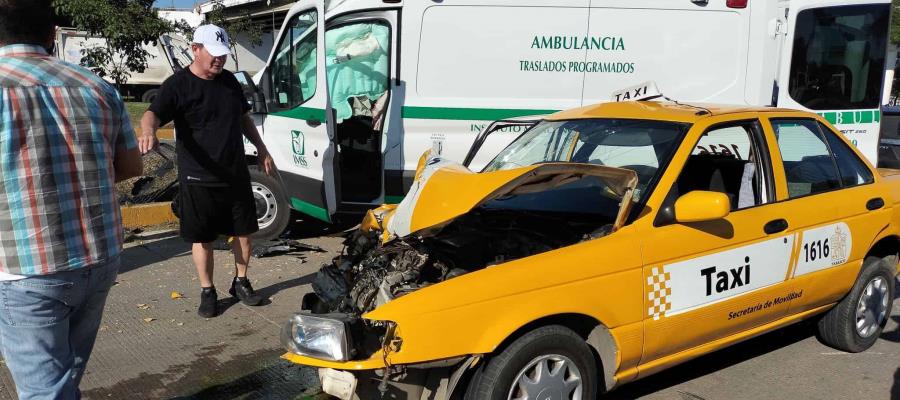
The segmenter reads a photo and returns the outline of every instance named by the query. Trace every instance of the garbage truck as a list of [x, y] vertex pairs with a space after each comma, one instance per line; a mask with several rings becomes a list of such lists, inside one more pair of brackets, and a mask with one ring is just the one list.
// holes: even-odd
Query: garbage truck
[[[618, 88], [653, 80], [664, 94], [681, 101], [773, 106], [812, 111], [828, 119], [874, 164], [878, 150], [881, 97], [891, 82], [884, 79], [890, 8], [890, 0], [430, 0], [299, 0], [288, 11], [264, 69], [253, 76], [237, 73], [253, 106], [254, 119], [278, 169], [273, 178], [251, 168], [261, 236], [276, 237], [289, 223], [292, 210], [329, 223], [380, 205], [399, 202], [410, 187], [419, 157], [427, 148], [447, 159], [462, 161], [481, 131], [494, 120], [552, 113], [559, 110], [612, 100], [609, 95]], [[481, 150], [468, 161], [475, 171], [530, 126], [519, 123], [508, 125], [479, 144]], [[248, 163], [255, 165], [255, 148], [245, 142]]]
[[[119, 88], [122, 95], [143, 102], [152, 102], [158, 92], [162, 82], [176, 71], [190, 64], [191, 60], [190, 47], [188, 41], [177, 34], [167, 34], [160, 37], [156, 45], [144, 43], [143, 48], [149, 53], [148, 66], [143, 72], [131, 71], [129, 77], [124, 85]], [[59, 58], [75, 64], [81, 64], [83, 56], [82, 50], [87, 49], [106, 46], [106, 38], [94, 36], [86, 32], [68, 28], [63, 28], [58, 30], [56, 37], [56, 46]], [[108, 77], [103, 77], [111, 83], [115, 83]]]

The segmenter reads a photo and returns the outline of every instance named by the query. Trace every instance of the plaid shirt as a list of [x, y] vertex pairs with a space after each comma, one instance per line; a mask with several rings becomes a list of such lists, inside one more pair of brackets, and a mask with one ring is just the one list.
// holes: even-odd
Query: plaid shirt
[[114, 158], [116, 150], [135, 149], [137, 142], [127, 113], [117, 91], [90, 71], [50, 56], [42, 47], [21, 44], [0, 47], [0, 271], [25, 276], [42, 275], [88, 267], [111, 260], [122, 251], [123, 234], [114, 177]]

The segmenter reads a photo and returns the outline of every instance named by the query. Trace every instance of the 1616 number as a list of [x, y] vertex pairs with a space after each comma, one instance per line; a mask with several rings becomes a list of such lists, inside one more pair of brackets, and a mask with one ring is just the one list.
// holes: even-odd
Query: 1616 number
[[803, 251], [805, 258], [806, 262], [814, 261], [818, 258], [828, 257], [830, 253], [830, 248], [828, 243], [828, 239], [823, 240], [818, 240], [806, 243], [803, 246]]

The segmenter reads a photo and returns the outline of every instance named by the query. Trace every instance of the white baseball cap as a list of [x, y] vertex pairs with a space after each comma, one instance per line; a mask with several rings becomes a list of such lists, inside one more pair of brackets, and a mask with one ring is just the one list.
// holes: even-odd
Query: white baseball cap
[[223, 28], [210, 24], [200, 26], [194, 31], [193, 38], [193, 43], [202, 44], [212, 56], [217, 57], [225, 55], [230, 53], [230, 42], [227, 34]]

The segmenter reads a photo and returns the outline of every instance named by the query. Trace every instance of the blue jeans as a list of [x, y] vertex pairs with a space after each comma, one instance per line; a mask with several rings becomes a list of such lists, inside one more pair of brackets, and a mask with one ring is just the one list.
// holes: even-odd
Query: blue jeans
[[13, 378], [20, 400], [43, 399], [80, 399], [80, 392], [78, 387], [95, 341], [109, 289], [115, 281], [120, 263], [119, 257], [108, 262], [81, 270], [61, 272], [43, 276], [36, 276], [14, 281], [0, 281], [0, 349]]

